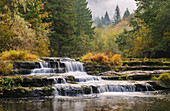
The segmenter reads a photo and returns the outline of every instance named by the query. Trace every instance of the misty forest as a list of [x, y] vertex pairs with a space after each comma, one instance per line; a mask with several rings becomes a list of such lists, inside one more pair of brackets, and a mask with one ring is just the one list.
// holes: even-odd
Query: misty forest
[[0, 0], [0, 111], [39, 111], [68, 111], [120, 111], [124, 110], [129, 111], [137, 110], [156, 111], [168, 111], [170, 100], [170, 20], [170, 0]]

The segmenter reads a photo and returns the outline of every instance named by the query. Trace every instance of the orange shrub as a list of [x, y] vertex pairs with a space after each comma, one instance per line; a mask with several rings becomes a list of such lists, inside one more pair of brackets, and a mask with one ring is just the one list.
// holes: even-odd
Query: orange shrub
[[89, 53], [91, 52], [88, 53], [82, 57], [82, 61], [89, 61], [101, 63], [107, 64], [108, 63], [119, 65], [120, 65], [122, 60], [121, 61], [121, 56], [122, 55], [118, 54], [113, 55], [110, 53], [107, 55], [103, 53], [98, 53], [94, 54], [96, 53]]
[[117, 65], [121, 63], [122, 59], [121, 61], [121, 55], [120, 54], [116, 54], [111, 57], [110, 62], [113, 64], [117, 64]]
[[91, 58], [91, 61], [95, 62], [104, 63], [108, 63], [109, 58], [108, 57], [108, 56], [103, 53], [96, 53], [98, 54], [94, 54]]
[[92, 60], [91, 59], [91, 58], [93, 55], [93, 53], [89, 52], [87, 54], [82, 57], [82, 61]]

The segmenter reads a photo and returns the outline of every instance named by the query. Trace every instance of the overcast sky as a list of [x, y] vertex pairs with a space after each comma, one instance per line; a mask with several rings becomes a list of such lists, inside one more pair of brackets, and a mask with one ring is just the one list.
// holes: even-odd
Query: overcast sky
[[134, 12], [134, 11], [137, 7], [135, 1], [133, 0], [87, 0], [88, 2], [88, 6], [91, 10], [93, 15], [93, 19], [95, 17], [99, 17], [104, 16], [106, 11], [108, 11], [110, 17], [112, 20], [115, 10], [116, 6], [118, 5], [120, 9], [121, 13], [121, 16], [123, 16], [124, 11], [125, 13], [126, 8], [128, 8], [130, 12], [130, 13]]

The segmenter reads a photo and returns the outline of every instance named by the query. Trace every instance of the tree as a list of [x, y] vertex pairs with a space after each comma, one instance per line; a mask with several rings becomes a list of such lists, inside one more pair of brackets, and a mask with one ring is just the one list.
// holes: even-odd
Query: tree
[[94, 28], [93, 30], [92, 26], [92, 22], [93, 24], [92, 19], [92, 15], [90, 10], [87, 6], [88, 2], [87, 4], [86, 0], [77, 0], [74, 7], [75, 7], [76, 18], [75, 25], [76, 29], [75, 33], [77, 37], [78, 36], [82, 33], [80, 32], [85, 32], [83, 33], [89, 36], [92, 36]]
[[118, 5], [117, 4], [115, 11], [114, 17], [113, 26], [114, 26], [120, 22], [121, 20], [120, 10]]
[[110, 25], [111, 23], [111, 22], [108, 12], [106, 11], [104, 19], [104, 25]]
[[50, 20], [52, 21], [52, 27], [51, 25], [52, 31], [49, 36], [50, 42], [51, 57], [52, 56], [70, 56], [70, 52], [74, 49], [73, 45], [74, 47], [75, 34], [74, 36], [75, 28], [75, 19], [76, 15], [74, 9], [75, 0], [49, 0], [51, 1], [46, 1], [45, 7], [46, 11], [51, 12], [52, 16], [53, 15]]
[[91, 45], [90, 41], [92, 41], [94, 32], [94, 28], [92, 26], [92, 15], [90, 10], [87, 6], [88, 2], [87, 4], [86, 0], [76, 0], [74, 7], [75, 15], [76, 13], [75, 27], [76, 31], [75, 29], [75, 37], [76, 35], [74, 42], [74, 46], [73, 44], [74, 50], [72, 52], [72, 57], [73, 55], [76, 56], [80, 56], [84, 54], [89, 50]]
[[100, 21], [101, 21], [99, 17], [95, 17], [97, 18], [94, 18], [93, 23], [97, 25]]
[[[159, 52], [166, 53], [166, 55], [164, 55], [164, 57], [170, 53], [169, 49], [170, 37], [169, 39], [170, 29], [170, 21], [168, 20], [170, 17], [170, 13], [169, 15], [170, 9], [170, 0], [156, 0], [152, 1], [140, 0], [134, 0], [138, 2], [138, 8], [135, 13], [135, 18], [137, 18], [143, 20], [146, 25], [147, 23], [149, 30], [150, 28], [150, 34], [153, 36], [152, 41], [152, 47], [148, 49], [151, 50], [151, 48], [153, 53]], [[158, 56], [160, 57], [159, 54]], [[132, 25], [134, 25], [133, 23]]]
[[[48, 55], [48, 47], [47, 42], [48, 44], [48, 38], [45, 38], [45, 35], [46, 32], [39, 27], [39, 28], [30, 27], [34, 25], [29, 23], [32, 23], [27, 21], [29, 20], [25, 18], [24, 19], [24, 15], [26, 11], [27, 11], [29, 7], [30, 6], [34, 8], [34, 9], [38, 9], [37, 5], [36, 7], [35, 4], [36, 3], [40, 3], [39, 0], [34, 0], [35, 3], [33, 4], [30, 3], [33, 1], [24, 0], [26, 1], [10, 0], [4, 0], [0, 2], [0, 6], [1, 4], [2, 8], [0, 8], [0, 20], [1, 18], [0, 26], [1, 30], [0, 31], [0, 41], [4, 41], [0, 47], [0, 51], [3, 51], [11, 49], [15, 49], [28, 50], [40, 56], [44, 56]], [[38, 19], [33, 16], [32, 18], [34, 19]], [[38, 16], [40, 15], [36, 13], [35, 15]], [[30, 9], [28, 10], [33, 11], [34, 10]], [[36, 36], [38, 35], [43, 35], [41, 36]], [[32, 13], [33, 15], [35, 14], [33, 13]], [[42, 22], [37, 22], [40, 23]], [[41, 33], [37, 33], [40, 32], [41, 32]], [[45, 32], [45, 33], [43, 33], [42, 32]]]
[[129, 13], [128, 7], [124, 13], [123, 18], [124, 19], [130, 16], [130, 11]]

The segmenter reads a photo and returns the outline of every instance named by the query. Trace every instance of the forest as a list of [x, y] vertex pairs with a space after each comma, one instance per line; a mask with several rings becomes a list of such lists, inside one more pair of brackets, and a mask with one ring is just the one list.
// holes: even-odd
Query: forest
[[[89, 52], [100, 53], [105, 53], [120, 54], [124, 57], [136, 57], [140, 58], [144, 57], [153, 58], [170, 58], [170, 52], [169, 48], [170, 44], [170, 0], [135, 0], [137, 4], [138, 8], [135, 12], [130, 14], [128, 7], [123, 14], [123, 17], [120, 16], [122, 15], [118, 5], [113, 10], [115, 15], [109, 15], [107, 11], [103, 17], [99, 18], [92, 19], [92, 14], [91, 10], [87, 7], [88, 3], [86, 0], [0, 0], [0, 53], [11, 50], [26, 50], [38, 56], [42, 57], [46, 56], [75, 57], [80, 57], [85, 54]], [[113, 19], [109, 16], [114, 16]]]

